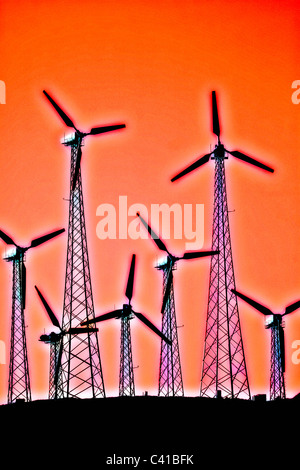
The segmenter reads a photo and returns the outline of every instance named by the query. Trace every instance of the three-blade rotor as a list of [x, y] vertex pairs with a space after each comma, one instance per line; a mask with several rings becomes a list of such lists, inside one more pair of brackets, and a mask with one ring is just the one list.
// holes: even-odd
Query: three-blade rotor
[[1, 230], [0, 231], [0, 237], [5, 243], [9, 245], [13, 245], [19, 250], [24, 253], [25, 252], [29, 249], [40, 245], [51, 239], [64, 232], [66, 230], [64, 229], [60, 229], [37, 238], [32, 240], [29, 246], [25, 247], [21, 247], [15, 243], [13, 239], [8, 235], [6, 234]]
[[288, 314], [292, 313], [300, 307], [300, 300], [295, 302], [294, 302], [286, 307], [284, 313], [280, 315], [281, 314], [275, 314], [272, 310], [258, 302], [241, 293], [234, 289], [231, 289], [233, 293], [253, 307], [257, 310], [263, 314], [267, 316], [272, 315], [279, 315], [282, 317]]
[[132, 256], [125, 294], [128, 299], [128, 305], [124, 304], [122, 309], [118, 309], [99, 316], [92, 320], [82, 322], [81, 325], [86, 325], [103, 321], [108, 320], [114, 318], [127, 318], [132, 314], [138, 318], [142, 322], [155, 333], [163, 339], [166, 343], [170, 345], [171, 341], [149, 320], [142, 313], [134, 311], [131, 306], [131, 301], [133, 293], [134, 280], [135, 270], [135, 262], [136, 256], [134, 253]]
[[267, 316], [273, 316], [274, 319], [276, 319], [276, 327], [278, 328], [279, 338], [280, 351], [281, 363], [283, 372], [285, 372], [285, 343], [284, 332], [282, 324], [282, 317], [291, 313], [292, 313], [300, 307], [300, 300], [292, 303], [286, 307], [283, 314], [276, 314], [272, 312], [272, 310], [258, 302], [241, 293], [234, 289], [231, 289], [233, 293], [246, 302], [258, 311], [263, 314]]
[[26, 247], [21, 247], [15, 243], [13, 239], [8, 235], [1, 230], [0, 231], [0, 238], [8, 245], [14, 245], [16, 248], [16, 254], [13, 259], [19, 260], [21, 264], [21, 284], [22, 302], [22, 306], [24, 310], [26, 306], [26, 269], [24, 261], [24, 253], [28, 250], [32, 248], [36, 247], [44, 243], [57, 236], [65, 231], [65, 229], [61, 229], [39, 237], [32, 240], [30, 245]]
[[152, 229], [139, 213], [135, 214], [137, 215], [147, 230], [153, 240], [159, 249], [166, 252], [168, 256], [169, 264], [169, 268], [166, 287], [163, 298], [161, 313], [164, 313], [170, 294], [173, 281], [173, 267], [176, 262], [183, 259], [186, 260], [200, 258], [219, 254], [219, 251], [205, 251], [185, 252], [181, 257], [177, 257], [171, 254], [168, 250], [165, 244]]
[[229, 153], [236, 158], [253, 165], [266, 171], [273, 173], [274, 169], [260, 162], [253, 158], [238, 150], [230, 151], [224, 148], [220, 141], [220, 125], [217, 102], [216, 93], [215, 91], [212, 91], [212, 100], [211, 104], [212, 112], [212, 127], [213, 133], [218, 137], [218, 142], [215, 148], [212, 152], [201, 157], [194, 162], [172, 178], [171, 179], [172, 183], [194, 170], [201, 166], [209, 161], [211, 155], [215, 153], [215, 156], [225, 156], [225, 152]]
[[92, 135], [97, 135], [121, 129], [127, 126], [124, 124], [118, 124], [102, 126], [95, 127], [91, 128], [89, 132], [85, 133], [78, 130], [74, 123], [66, 113], [48, 93], [44, 89], [43, 91], [44, 94], [56, 111], [66, 125], [67, 126], [74, 129], [77, 135], [78, 139], [78, 146], [75, 167], [72, 184], [72, 190], [74, 191], [78, 177], [79, 172], [80, 168], [82, 153], [81, 146], [82, 140], [85, 136]]

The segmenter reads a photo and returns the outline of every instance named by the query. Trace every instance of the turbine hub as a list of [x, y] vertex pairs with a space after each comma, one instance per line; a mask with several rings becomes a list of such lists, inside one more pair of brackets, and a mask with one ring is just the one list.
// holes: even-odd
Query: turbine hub
[[225, 153], [225, 149], [223, 144], [219, 143], [215, 146], [215, 149], [211, 158], [213, 159], [217, 158], [222, 159], [228, 158]]
[[131, 305], [127, 304], [123, 304], [123, 316], [122, 314], [123, 318], [131, 317], [130, 316], [132, 312], [132, 308]]

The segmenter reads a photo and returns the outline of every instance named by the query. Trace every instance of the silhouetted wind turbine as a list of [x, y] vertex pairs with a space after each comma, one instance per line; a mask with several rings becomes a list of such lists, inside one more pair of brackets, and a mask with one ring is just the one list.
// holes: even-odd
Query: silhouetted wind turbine
[[132, 357], [132, 349], [130, 327], [130, 320], [135, 316], [148, 327], [159, 336], [167, 343], [170, 344], [170, 340], [156, 327], [141, 313], [132, 310], [131, 302], [133, 291], [135, 268], [135, 253], [132, 257], [125, 294], [128, 300], [128, 304], [123, 304], [123, 309], [118, 309], [100, 316], [96, 317], [94, 321], [91, 320], [82, 322], [82, 325], [86, 325], [114, 318], [121, 319], [121, 342], [120, 363], [119, 386], [119, 396], [134, 396], [135, 394], [134, 375]]
[[[64, 123], [75, 131], [71, 138], [67, 136], [62, 143], [71, 148], [70, 183], [68, 241], [64, 301], [62, 324], [67, 329], [71, 328], [74, 324], [78, 325], [85, 320], [94, 319], [95, 315], [90, 272], [83, 197], [81, 171], [82, 144], [85, 137], [102, 134], [124, 128], [126, 124], [116, 124], [91, 128], [90, 132], [83, 132], [77, 128], [74, 122], [49, 94], [44, 89], [44, 94]], [[61, 369], [62, 373], [62, 389], [66, 397], [86, 398], [89, 394], [91, 398], [105, 397], [105, 392], [98, 337], [96, 333], [92, 334], [88, 334], [79, 336], [67, 335], [63, 337], [63, 352]]]
[[201, 157], [176, 175], [170, 180], [173, 182], [205, 164], [211, 159], [215, 160], [214, 201], [212, 248], [220, 251], [220, 256], [212, 256], [211, 263], [209, 290], [203, 365], [201, 381], [200, 396], [213, 397], [224, 391], [226, 397], [236, 398], [243, 396], [250, 398], [250, 392], [240, 324], [237, 300], [231, 289], [235, 288], [235, 284], [229, 223], [225, 171], [225, 161], [229, 155], [272, 173], [273, 169], [238, 150], [229, 151], [221, 142], [220, 137], [221, 132], [216, 95], [216, 91], [212, 91], [211, 103], [212, 115], [212, 130], [218, 139], [213, 151]]
[[0, 229], [0, 238], [8, 245], [14, 245], [15, 249], [13, 253], [9, 253], [3, 258], [8, 262], [12, 261], [13, 265], [12, 305], [11, 330], [10, 359], [9, 375], [8, 394], [8, 404], [18, 399], [24, 399], [31, 402], [31, 391], [26, 341], [24, 312], [26, 305], [26, 277], [25, 254], [29, 249], [37, 247], [65, 231], [65, 229], [60, 229], [32, 240], [30, 245], [26, 247], [22, 247], [16, 244], [12, 238]]
[[159, 385], [159, 395], [170, 396], [183, 396], [184, 392], [181, 369], [178, 337], [173, 283], [173, 271], [176, 267], [176, 263], [180, 260], [188, 260], [210, 256], [219, 254], [219, 250], [211, 251], [203, 251], [185, 252], [181, 257], [177, 257], [169, 252], [165, 244], [152, 229], [138, 212], [137, 215], [145, 227], [158, 248], [167, 253], [167, 262], [157, 266], [158, 269], [163, 270], [164, 274], [163, 283], [163, 298], [161, 310], [162, 315], [162, 332], [171, 339], [171, 344], [166, 344], [162, 342], [161, 347]]
[[293, 303], [287, 306], [283, 314], [275, 314], [267, 307], [239, 292], [235, 290], [232, 290], [235, 294], [265, 316], [271, 316], [272, 318], [266, 322], [266, 328], [271, 330], [271, 356], [270, 391], [270, 400], [274, 400], [277, 398], [286, 398], [284, 375], [285, 371], [285, 342], [282, 318], [288, 314], [292, 313], [300, 307], [300, 300]]
[[56, 316], [41, 292], [40, 291], [37, 286], [34, 286], [52, 323], [56, 327], [61, 331], [58, 334], [53, 332], [48, 335], [41, 335], [40, 340], [46, 343], [50, 343], [51, 350], [50, 353], [50, 363], [49, 386], [49, 398], [63, 398], [63, 396], [59, 395], [61, 391], [61, 387], [59, 387], [59, 383], [63, 346], [63, 337], [66, 335], [78, 335], [98, 332], [98, 329], [93, 327], [87, 328], [78, 327], [66, 329], [62, 328]]

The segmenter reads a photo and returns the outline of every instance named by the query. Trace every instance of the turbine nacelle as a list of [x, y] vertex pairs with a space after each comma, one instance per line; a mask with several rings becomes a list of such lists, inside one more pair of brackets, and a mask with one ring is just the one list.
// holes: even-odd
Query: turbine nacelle
[[14, 261], [15, 260], [20, 259], [20, 253], [17, 247], [11, 247], [13, 248], [6, 249], [4, 255], [3, 254], [3, 259], [8, 262], [10, 261]]
[[116, 318], [134, 318], [130, 315], [132, 315], [132, 308], [130, 304], [123, 304], [123, 306], [122, 315], [121, 315]]
[[44, 334], [40, 336], [39, 341], [43, 342], [47, 344], [52, 344], [60, 342], [61, 338], [61, 334], [58, 334], [54, 332], [49, 333], [51, 334]]

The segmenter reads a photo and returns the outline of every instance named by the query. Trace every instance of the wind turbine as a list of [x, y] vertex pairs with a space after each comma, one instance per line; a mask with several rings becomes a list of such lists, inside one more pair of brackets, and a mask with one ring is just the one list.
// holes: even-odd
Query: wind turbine
[[60, 229], [32, 240], [30, 245], [26, 247], [22, 247], [16, 244], [12, 238], [0, 229], [0, 238], [8, 245], [14, 245], [14, 249], [9, 251], [4, 257], [5, 261], [13, 263], [12, 303], [11, 330], [10, 355], [9, 377], [8, 390], [8, 404], [18, 399], [25, 399], [25, 401], [31, 401], [31, 391], [27, 351], [25, 322], [24, 313], [26, 305], [26, 277], [25, 254], [29, 249], [34, 248], [57, 236], [65, 231], [65, 229]]
[[94, 321], [91, 320], [83, 322], [82, 325], [86, 325], [114, 318], [121, 319], [121, 343], [120, 362], [119, 385], [119, 396], [134, 396], [135, 394], [134, 375], [132, 357], [132, 348], [130, 326], [130, 320], [136, 317], [167, 343], [170, 344], [170, 340], [140, 312], [133, 311], [131, 303], [133, 291], [135, 268], [135, 253], [132, 257], [125, 294], [128, 300], [128, 304], [123, 304], [123, 308], [96, 317]]
[[220, 139], [221, 134], [216, 92], [212, 90], [212, 130], [218, 139], [213, 151], [201, 157], [171, 179], [172, 183], [205, 164], [211, 159], [215, 160], [214, 201], [212, 244], [213, 250], [220, 250], [220, 255], [211, 258], [210, 279], [206, 328], [200, 396], [215, 396], [223, 392], [226, 397], [236, 398], [244, 396], [250, 398], [250, 392], [240, 324], [237, 300], [236, 296], [232, 291], [235, 285], [228, 212], [227, 196], [225, 174], [225, 161], [229, 155], [269, 172], [273, 172], [273, 169], [238, 150], [231, 151], [224, 147]]
[[208, 256], [217, 255], [220, 251], [206, 251], [186, 252], [181, 257], [177, 257], [169, 252], [165, 244], [151, 228], [138, 212], [137, 215], [159, 249], [167, 253], [167, 262], [157, 266], [157, 269], [163, 270], [163, 298], [161, 311], [162, 315], [162, 331], [167, 337], [171, 339], [171, 344], [167, 344], [162, 341], [161, 348], [160, 363], [159, 386], [159, 395], [168, 396], [183, 396], [184, 392], [181, 368], [177, 327], [173, 281], [173, 270], [176, 269], [176, 263], [180, 260], [189, 260]]
[[[44, 90], [44, 94], [67, 127], [74, 129], [75, 133], [64, 139], [63, 144], [71, 147], [70, 183], [68, 236], [66, 271], [64, 301], [62, 321], [63, 329], [68, 330], [86, 320], [95, 318], [89, 262], [81, 175], [81, 164], [83, 140], [87, 136], [93, 136], [124, 128], [125, 124], [117, 124], [90, 128], [90, 132], [81, 132], [74, 122], [48, 93]], [[61, 382], [65, 397], [84, 398], [89, 396], [93, 398], [100, 397], [105, 397], [105, 392], [97, 333], [85, 335], [64, 335], [63, 340], [63, 348], [61, 369], [62, 377]]]
[[66, 330], [62, 328], [56, 316], [41, 292], [40, 291], [37, 286], [34, 286], [53, 325], [59, 329], [59, 333], [52, 332], [48, 335], [41, 335], [40, 340], [50, 344], [50, 362], [49, 385], [49, 398], [63, 398], [61, 391], [61, 387], [59, 383], [61, 376], [60, 372], [63, 348], [63, 337], [67, 335], [79, 335], [99, 332], [97, 328], [91, 328], [74, 327]]
[[258, 311], [269, 318], [266, 322], [266, 329], [271, 329], [271, 357], [270, 380], [270, 400], [274, 400], [278, 398], [282, 399], [286, 397], [284, 376], [285, 372], [285, 339], [282, 318], [287, 315], [292, 313], [300, 307], [300, 300], [293, 303], [287, 306], [283, 314], [275, 314], [267, 307], [239, 292], [235, 290], [232, 291], [240, 298], [246, 302]]

